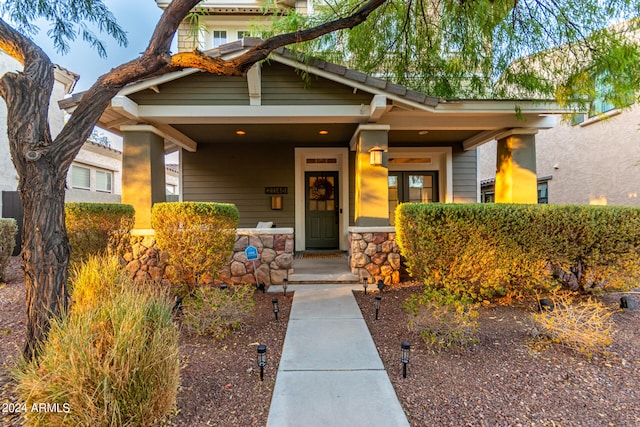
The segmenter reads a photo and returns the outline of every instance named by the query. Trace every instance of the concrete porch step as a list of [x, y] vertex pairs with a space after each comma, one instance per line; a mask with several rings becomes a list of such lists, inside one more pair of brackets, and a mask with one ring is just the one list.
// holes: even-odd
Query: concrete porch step
[[342, 272], [338, 273], [294, 273], [289, 275], [288, 282], [290, 284], [356, 284], [360, 283], [359, 277], [353, 273], [347, 272]]

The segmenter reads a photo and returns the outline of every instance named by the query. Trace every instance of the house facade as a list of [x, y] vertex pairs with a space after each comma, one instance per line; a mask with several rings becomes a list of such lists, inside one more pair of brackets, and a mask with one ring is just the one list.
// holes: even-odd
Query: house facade
[[[153, 203], [165, 200], [164, 153], [180, 151], [181, 199], [187, 201], [213, 201], [234, 203], [240, 210], [240, 227], [254, 227], [259, 222], [271, 222], [277, 226], [295, 229], [295, 251], [317, 248], [348, 249], [350, 227], [392, 227], [394, 207], [403, 201], [474, 203], [479, 199], [477, 146], [492, 139], [534, 141], [536, 130], [555, 126], [554, 105], [519, 101], [523, 118], [516, 117], [516, 103], [512, 101], [464, 101], [442, 100], [324, 61], [300, 62], [293, 51], [279, 48], [268, 61], [253, 67], [246, 77], [212, 75], [195, 70], [186, 70], [128, 86], [117, 95], [101, 119], [101, 127], [123, 134], [123, 201], [137, 206], [138, 229], [150, 228], [150, 209]], [[234, 55], [258, 40], [245, 39], [208, 52], [212, 55]], [[72, 110], [73, 98], [61, 104]], [[299, 71], [307, 73], [309, 78], [301, 79]], [[109, 123], [117, 123], [117, 129], [109, 129]]]

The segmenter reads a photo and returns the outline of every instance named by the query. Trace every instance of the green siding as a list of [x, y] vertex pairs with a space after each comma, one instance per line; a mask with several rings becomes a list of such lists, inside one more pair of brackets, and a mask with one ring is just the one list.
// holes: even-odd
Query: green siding
[[477, 149], [467, 151], [463, 151], [460, 144], [454, 146], [452, 155], [453, 159], [453, 201], [456, 203], [473, 203], [477, 202]]
[[[200, 144], [196, 153], [183, 152], [182, 161], [183, 187], [183, 200], [188, 201], [210, 201], [233, 203], [238, 207], [240, 214], [239, 227], [255, 227], [259, 221], [272, 221], [279, 227], [294, 227], [294, 145], [279, 145], [277, 152], [268, 144], [253, 145], [245, 144]], [[270, 210], [270, 195], [265, 194], [265, 187], [288, 187], [288, 194], [283, 195], [283, 210]]]
[[359, 90], [354, 94], [354, 88], [312, 75], [304, 76], [288, 66], [276, 63], [262, 67], [262, 105], [339, 105], [370, 104], [374, 95]]
[[149, 89], [128, 96], [135, 102], [142, 105], [249, 105], [248, 87], [246, 78], [234, 76], [221, 76], [200, 72], [163, 84], [159, 86], [159, 94]]

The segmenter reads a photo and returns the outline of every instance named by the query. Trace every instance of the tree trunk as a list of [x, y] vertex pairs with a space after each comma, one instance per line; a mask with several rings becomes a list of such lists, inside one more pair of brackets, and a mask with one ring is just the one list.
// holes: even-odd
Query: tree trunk
[[23, 240], [22, 258], [24, 263], [26, 291], [27, 321], [26, 341], [23, 352], [26, 359], [30, 360], [39, 354], [40, 346], [49, 330], [52, 317], [58, 318], [67, 308], [68, 303], [67, 280], [67, 270], [70, 252], [69, 242], [66, 233], [64, 209], [64, 180], [57, 179], [59, 172], [40, 165], [33, 165], [38, 170], [32, 175], [37, 182], [22, 188], [20, 192], [24, 211]]

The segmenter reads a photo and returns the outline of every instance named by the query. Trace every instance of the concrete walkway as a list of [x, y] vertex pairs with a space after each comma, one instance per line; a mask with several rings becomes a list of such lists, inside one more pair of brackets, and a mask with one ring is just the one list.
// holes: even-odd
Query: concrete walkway
[[338, 427], [379, 426], [383, 427], [410, 426], [401, 407], [352, 292], [354, 285], [302, 285], [290, 287], [295, 293], [279, 368], [267, 423], [267, 427]]

